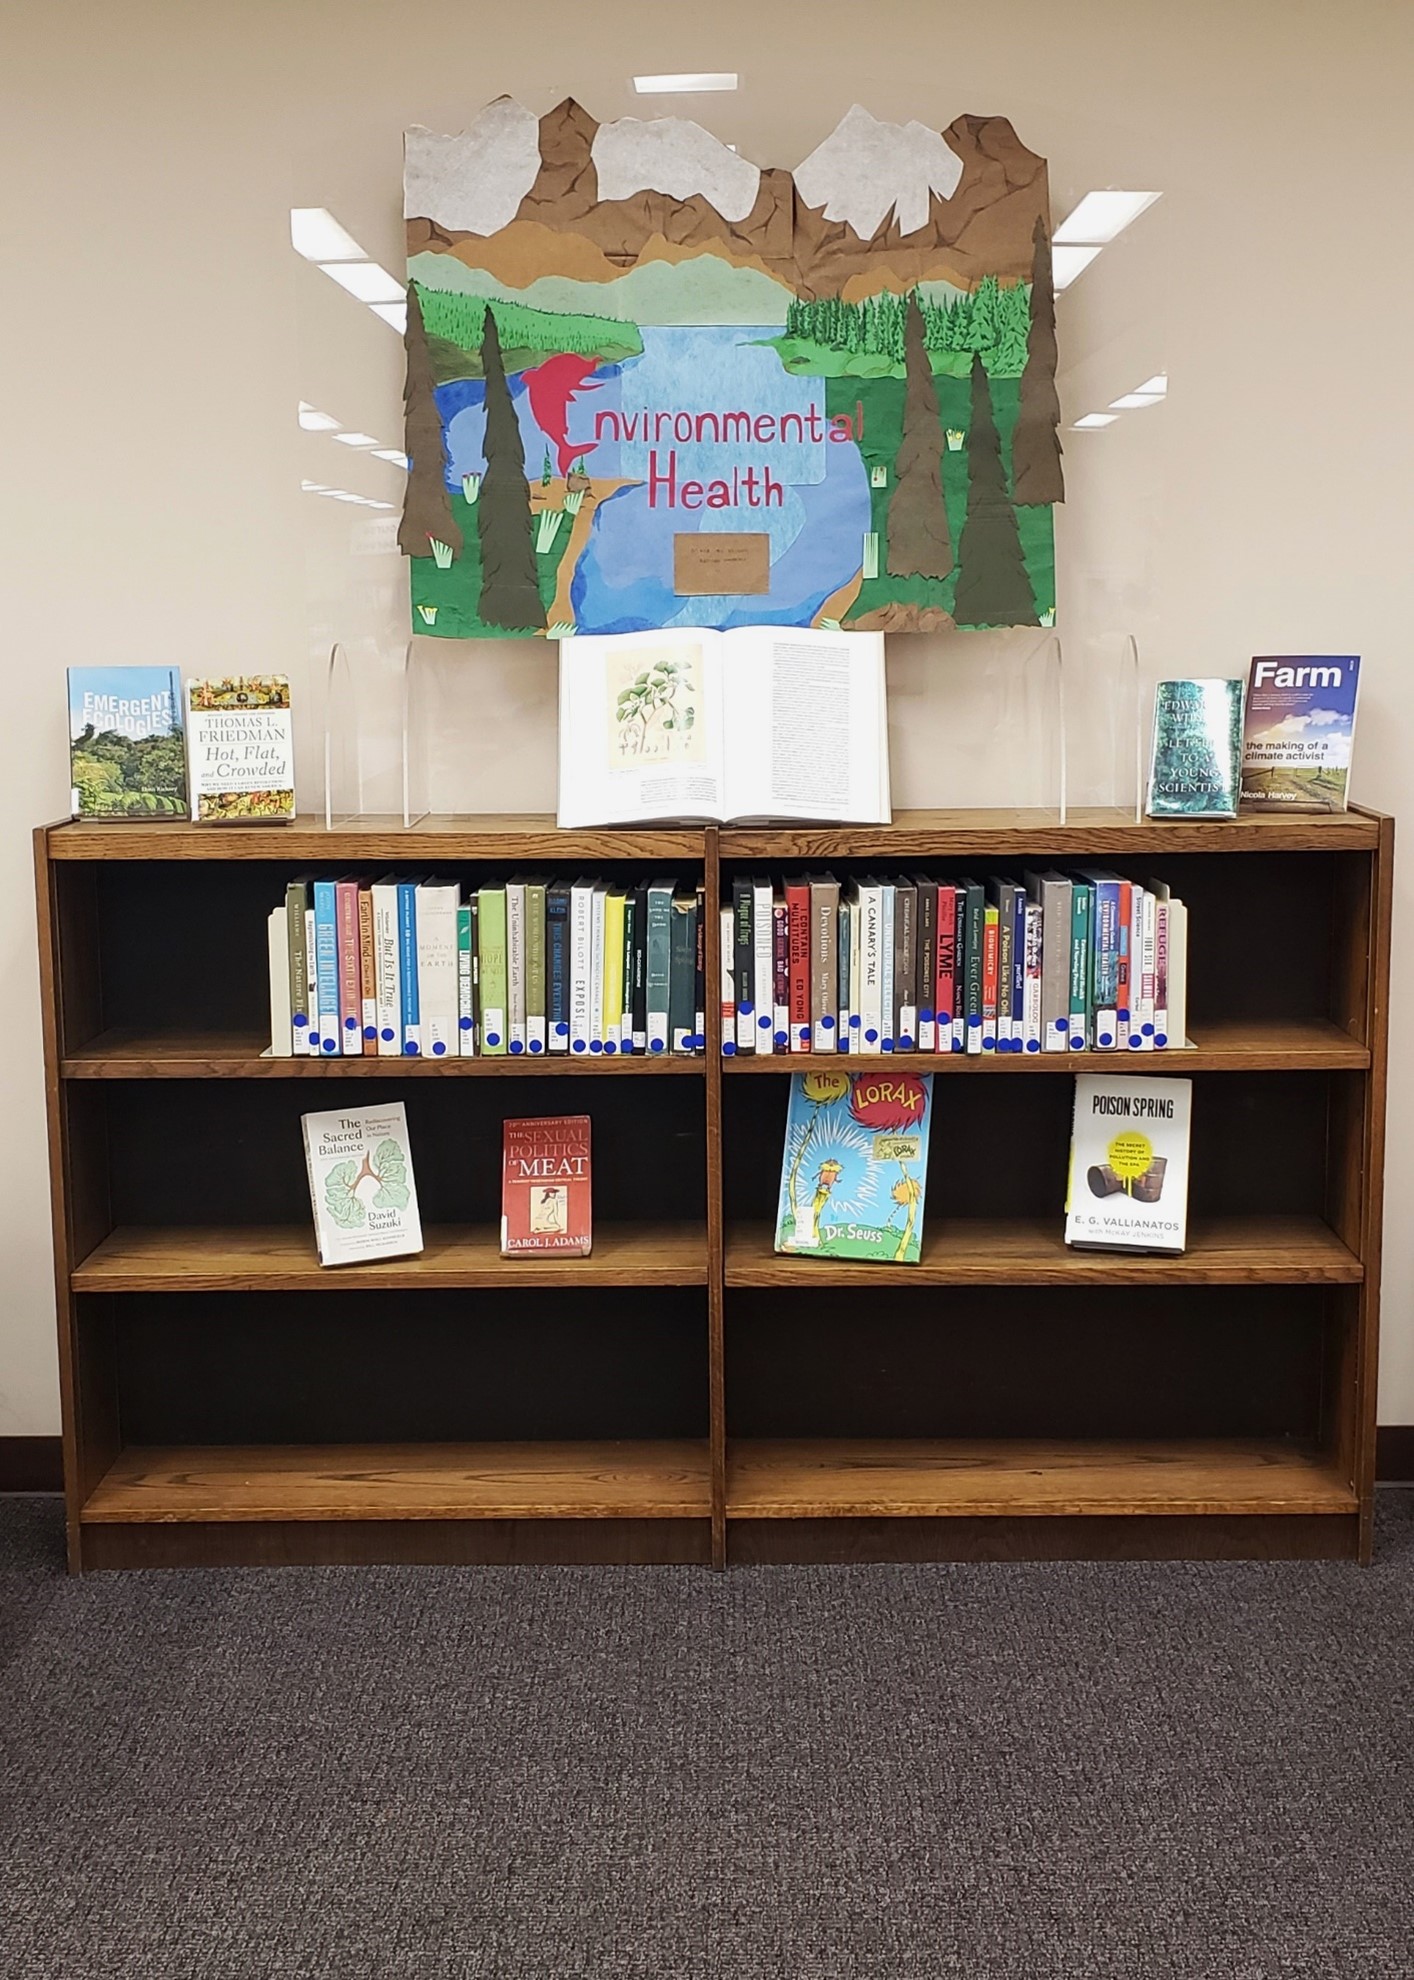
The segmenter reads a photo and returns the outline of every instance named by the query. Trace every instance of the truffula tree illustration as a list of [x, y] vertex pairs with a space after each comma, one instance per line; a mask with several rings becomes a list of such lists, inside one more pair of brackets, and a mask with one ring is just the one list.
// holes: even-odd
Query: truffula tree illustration
[[544, 610], [539, 593], [529, 498], [520, 431], [506, 379], [498, 329], [492, 308], [486, 307], [481, 343], [486, 412], [484, 449], [486, 464], [476, 509], [482, 572], [479, 614], [484, 623], [511, 630], [544, 626]]
[[924, 320], [916, 298], [910, 297], [904, 323], [905, 386], [901, 441], [895, 461], [895, 485], [887, 511], [887, 572], [892, 576], [918, 575], [943, 579], [954, 569], [954, 555], [943, 491], [941, 459], [944, 444], [936, 389], [924, 340]]
[[953, 609], [954, 622], [960, 626], [1001, 626], [1039, 623], [1033, 591], [1025, 568], [1015, 510], [1008, 490], [988, 379], [980, 355], [974, 355], [971, 376], [971, 413], [967, 439], [969, 488], [967, 513], [959, 543], [960, 566]]
[[434, 378], [417, 287], [409, 282], [407, 294], [405, 405], [405, 449], [410, 466], [398, 539], [400, 551], [409, 556], [437, 555], [432, 545], [442, 545], [450, 554], [437, 560], [447, 563], [464, 548], [462, 534], [453, 516], [445, 478], [446, 458], [441, 424], [434, 393]]
[[1052, 504], [1064, 501], [1062, 450], [1059, 435], [1060, 410], [1055, 381], [1057, 356], [1051, 247], [1044, 220], [1038, 216], [1033, 233], [1033, 257], [1029, 332], [1025, 365], [1021, 375], [1018, 414], [1012, 441], [1013, 499], [1020, 505]]

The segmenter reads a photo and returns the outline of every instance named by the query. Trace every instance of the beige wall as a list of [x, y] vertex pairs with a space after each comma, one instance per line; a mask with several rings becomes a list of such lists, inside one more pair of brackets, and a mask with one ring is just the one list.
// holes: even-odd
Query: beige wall
[[[1139, 7], [1116, 0], [1029, 0], [967, 9], [918, 0], [798, 8], [719, 0], [708, 10], [609, 0], [596, 9], [414, 5], [77, 0], [6, 25], [0, 160], [4, 205], [5, 664], [13, 725], [0, 792], [0, 883], [10, 910], [0, 975], [0, 1099], [6, 1126], [0, 1199], [0, 1433], [52, 1431], [58, 1422], [27, 830], [67, 808], [63, 667], [80, 660], [287, 667], [302, 691], [306, 797], [316, 798], [317, 661], [333, 635], [348, 640], [361, 678], [365, 801], [392, 802], [394, 670], [407, 618], [386, 521], [299, 493], [302, 476], [393, 500], [398, 473], [296, 429], [300, 396], [395, 442], [400, 370], [396, 336], [290, 252], [287, 208], [327, 204], [371, 251], [398, 265], [400, 130], [412, 121], [452, 130], [501, 90], [539, 110], [573, 92], [601, 119], [630, 112], [632, 69], [739, 68], [742, 92], [700, 101], [701, 120], [761, 163], [795, 163], [855, 100], [896, 119], [1001, 111], [1050, 163], [1057, 216], [1090, 186], [1159, 188], [1165, 198], [1061, 300], [1062, 395], [1071, 418], [1166, 368], [1171, 401], [1099, 434], [1067, 436], [1072, 495], [1061, 525], [1061, 612], [1075, 700], [1087, 717], [1075, 749], [1078, 794], [1107, 799], [1116, 783], [1109, 691], [1126, 631], [1140, 636], [1147, 672], [1242, 671], [1252, 651], [1358, 651], [1367, 658], [1356, 795], [1397, 811], [1414, 734], [1414, 678], [1407, 659], [1413, 428], [1408, 341], [1414, 152], [1406, 117], [1414, 9], [1364, 0], [1339, 9], [1305, 0]], [[898, 802], [1035, 801], [1045, 785], [1044, 735], [1015, 688], [1028, 639], [966, 636], [898, 644], [890, 657]], [[431, 651], [428, 704], [451, 735], [434, 753], [432, 797], [469, 808], [539, 808], [553, 803], [553, 659], [541, 647]], [[1381, 1418], [1414, 1422], [1414, 1221], [1404, 1212], [1414, 1167], [1414, 1052], [1395, 1045]], [[1406, 861], [1396, 936], [1395, 1035], [1414, 1023]]]

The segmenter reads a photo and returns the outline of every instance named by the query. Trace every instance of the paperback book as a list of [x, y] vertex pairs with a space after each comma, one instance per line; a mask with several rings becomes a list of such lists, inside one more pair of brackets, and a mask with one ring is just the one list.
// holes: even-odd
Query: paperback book
[[588, 1256], [592, 1245], [592, 1178], [590, 1117], [582, 1115], [569, 1117], [508, 1119], [503, 1124], [503, 1174], [501, 1244], [502, 1255], [555, 1253]]
[[1192, 1081], [1188, 1079], [1085, 1075], [1076, 1079], [1065, 1240], [1075, 1247], [1153, 1252], [1182, 1252], [1185, 1247]]
[[181, 819], [188, 815], [186, 763], [182, 731], [180, 677], [175, 667], [77, 667], [68, 669], [71, 763], [71, 809], [73, 817], [125, 820]]
[[403, 1103], [378, 1108], [324, 1112], [301, 1117], [320, 1263], [329, 1266], [418, 1253], [424, 1249]]
[[1348, 777], [1354, 737], [1360, 662], [1357, 656], [1302, 656], [1253, 658], [1246, 702], [1241, 788], [1242, 805], [1248, 810], [1336, 812], [1346, 809]]
[[721, 632], [693, 627], [601, 637], [579, 636], [561, 641], [560, 676], [559, 825], [569, 827], [688, 818], [720, 821], [761, 818], [887, 823], [891, 817], [883, 634], [760, 627]]
[[1243, 681], [1235, 679], [1159, 681], [1156, 691], [1147, 810], [1150, 817], [1230, 818], [1236, 815], [1240, 789], [1243, 727]]
[[268, 823], [292, 820], [295, 815], [293, 732], [289, 682], [281, 675], [189, 680], [187, 687], [187, 732], [193, 814], [198, 823]]
[[776, 1252], [823, 1258], [872, 1260], [881, 1263], [916, 1264], [920, 1261], [933, 1078], [932, 1074], [813, 1071], [792, 1076], [775, 1235]]

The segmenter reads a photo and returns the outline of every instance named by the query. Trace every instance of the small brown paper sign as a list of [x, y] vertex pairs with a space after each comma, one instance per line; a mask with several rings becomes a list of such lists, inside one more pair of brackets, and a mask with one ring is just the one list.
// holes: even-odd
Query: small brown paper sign
[[674, 537], [674, 589], [679, 596], [756, 595], [770, 592], [770, 539], [767, 533], [702, 533], [677, 533]]

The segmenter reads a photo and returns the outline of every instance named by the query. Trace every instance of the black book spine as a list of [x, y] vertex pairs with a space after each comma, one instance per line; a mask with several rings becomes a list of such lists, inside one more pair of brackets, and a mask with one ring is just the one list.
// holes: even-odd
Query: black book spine
[[648, 889], [646, 881], [634, 890], [633, 941], [631, 991], [631, 1026], [634, 1052], [645, 1052], [647, 1045], [647, 904]]
[[737, 876], [732, 883], [733, 927], [733, 970], [736, 1000], [736, 1050], [755, 1051], [755, 1024], [753, 1012], [754, 962], [754, 922], [752, 884], [750, 877]]

